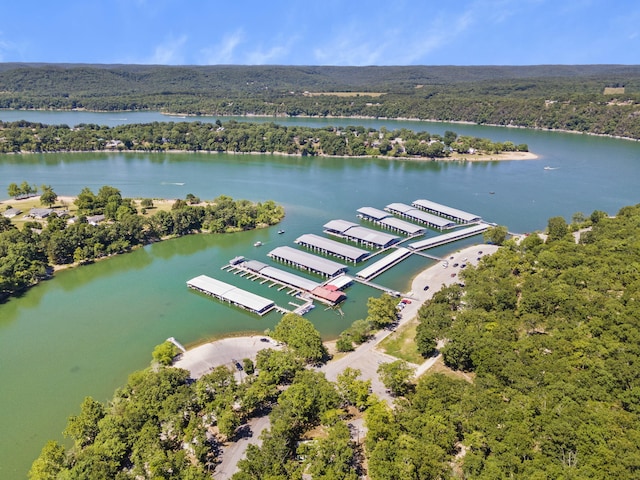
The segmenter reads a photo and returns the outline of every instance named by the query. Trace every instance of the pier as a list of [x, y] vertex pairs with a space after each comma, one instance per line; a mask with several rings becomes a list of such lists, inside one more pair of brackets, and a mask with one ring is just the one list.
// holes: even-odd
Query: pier
[[368, 280], [382, 273], [400, 262], [412, 253], [408, 248], [401, 247], [396, 249], [390, 254], [371, 265], [356, 273], [356, 277]]
[[396, 215], [416, 221], [427, 225], [427, 226], [441, 230], [454, 228], [457, 226], [455, 222], [423, 211], [411, 206], [401, 203], [393, 203], [386, 206], [385, 210]]
[[273, 301], [226, 283], [204, 275], [193, 278], [186, 283], [188, 287], [206, 294], [224, 302], [234, 305], [262, 316], [269, 312], [276, 305]]

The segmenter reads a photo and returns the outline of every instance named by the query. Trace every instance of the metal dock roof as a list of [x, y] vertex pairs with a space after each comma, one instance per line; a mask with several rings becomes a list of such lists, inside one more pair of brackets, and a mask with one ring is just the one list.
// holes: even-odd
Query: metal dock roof
[[334, 276], [347, 270], [346, 266], [336, 262], [305, 252], [286, 246], [282, 246], [274, 249], [268, 253], [269, 257], [282, 261], [286, 263], [290, 263], [307, 270], [327, 276]]
[[485, 224], [479, 224], [470, 227], [454, 231], [441, 235], [416, 242], [411, 243], [407, 246], [414, 250], [420, 250], [437, 246], [457, 240], [479, 234], [483, 232], [489, 228], [489, 226]]
[[456, 225], [453, 221], [428, 213], [411, 206], [401, 203], [391, 203], [385, 207], [385, 210], [416, 220], [439, 229], [446, 229], [455, 227]]
[[393, 244], [399, 241], [400, 237], [360, 226], [357, 224], [343, 220], [333, 220], [324, 225], [325, 230], [329, 233], [337, 234], [351, 240], [362, 243], [372, 245], [379, 248], [384, 248]]
[[376, 208], [370, 207], [361, 207], [356, 211], [360, 214], [365, 217], [370, 218], [374, 220], [381, 220], [391, 216], [390, 214], [382, 210]]
[[186, 282], [189, 287], [246, 309], [258, 314], [263, 315], [276, 305], [274, 302], [268, 299], [226, 283], [204, 275], [201, 275]]
[[470, 213], [425, 199], [420, 199], [413, 202], [412, 205], [418, 208], [464, 223], [472, 223], [481, 221], [481, 217], [474, 214]]
[[392, 253], [379, 260], [371, 265], [356, 273], [356, 276], [367, 280], [373, 277], [394, 265], [412, 253], [409, 249], [403, 247], [395, 249]]
[[350, 261], [355, 263], [365, 259], [371, 252], [360, 248], [345, 244], [313, 234], [304, 234], [296, 239], [294, 243], [309, 247], [313, 249], [317, 249]]
[[306, 291], [311, 291], [320, 286], [320, 283], [314, 281], [286, 271], [274, 267], [268, 266], [259, 271], [260, 274], [284, 284], [290, 285]]
[[371, 207], [363, 207], [357, 210], [358, 216], [366, 220], [369, 220], [384, 227], [400, 232], [406, 235], [420, 235], [425, 233], [426, 229], [423, 227], [400, 219], [387, 212]]

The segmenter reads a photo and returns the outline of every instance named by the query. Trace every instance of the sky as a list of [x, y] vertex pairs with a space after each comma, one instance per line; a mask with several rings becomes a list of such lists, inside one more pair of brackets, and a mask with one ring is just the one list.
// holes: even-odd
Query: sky
[[478, 65], [598, 64], [640, 64], [640, 0], [403, 0], [122, 0], [12, 0], [3, 3], [0, 15], [0, 62], [202, 65], [234, 64], [249, 65]]

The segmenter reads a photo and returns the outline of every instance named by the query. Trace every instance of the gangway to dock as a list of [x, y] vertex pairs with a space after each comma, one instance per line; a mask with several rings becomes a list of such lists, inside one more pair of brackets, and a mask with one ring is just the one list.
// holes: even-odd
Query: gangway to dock
[[362, 278], [353, 277], [353, 281], [357, 282], [364, 285], [380, 290], [392, 296], [397, 297], [401, 296], [400, 292], [373, 282], [366, 280]]
[[485, 224], [479, 224], [459, 230], [456, 230], [439, 236], [408, 244], [408, 248], [413, 250], [418, 251], [439, 246], [466, 238], [477, 235], [486, 231], [489, 227]]

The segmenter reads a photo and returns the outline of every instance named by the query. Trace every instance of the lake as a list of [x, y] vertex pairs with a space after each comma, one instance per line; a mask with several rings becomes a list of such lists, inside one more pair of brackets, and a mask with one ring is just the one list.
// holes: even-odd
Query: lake
[[[280, 317], [275, 311], [262, 318], [224, 305], [187, 289], [185, 281], [203, 273], [275, 300], [285, 307], [292, 297], [220, 270], [230, 259], [239, 255], [270, 263], [266, 255], [274, 246], [289, 245], [302, 233], [322, 234], [322, 225], [333, 218], [357, 221], [356, 210], [364, 205], [379, 208], [393, 202], [409, 203], [421, 197], [474, 213], [519, 233], [545, 229], [548, 217], [561, 215], [570, 220], [573, 213], [603, 210], [613, 215], [622, 206], [639, 203], [640, 146], [638, 142], [564, 133], [440, 123], [383, 120], [279, 118], [278, 123], [316, 126], [356, 124], [376, 128], [406, 128], [443, 134], [447, 129], [463, 134], [528, 144], [539, 160], [471, 163], [345, 158], [307, 158], [270, 155], [92, 153], [0, 156], [0, 197], [6, 197], [8, 183], [50, 184], [59, 195], [76, 195], [86, 185], [96, 192], [102, 185], [113, 185], [130, 197], [183, 198], [189, 193], [208, 200], [223, 194], [254, 201], [275, 200], [286, 208], [286, 217], [280, 225], [267, 229], [228, 235], [196, 235], [151, 245], [132, 253], [73, 270], [64, 271], [21, 296], [0, 305], [0, 383], [0, 478], [22, 478], [48, 438], [61, 440], [67, 416], [78, 413], [81, 400], [88, 395], [104, 402], [131, 372], [148, 366], [154, 346], [173, 336], [187, 345], [230, 333], [244, 331], [261, 332], [277, 323]], [[26, 112], [0, 111], [1, 121], [24, 119], [36, 122], [75, 125], [83, 122], [110, 125], [159, 121], [215, 121], [217, 117], [172, 118], [153, 112], [98, 113], [78, 112]], [[359, 284], [349, 289], [341, 314], [318, 307], [307, 315], [325, 338], [331, 338], [366, 313], [366, 298], [380, 293]], [[413, 276], [430, 264], [425, 258], [410, 258], [374, 281], [400, 291], [406, 291]], [[479, 241], [478, 237], [435, 250], [436, 255]], [[239, 121], [271, 121], [275, 119], [234, 118]], [[264, 246], [252, 246], [258, 239]]]

